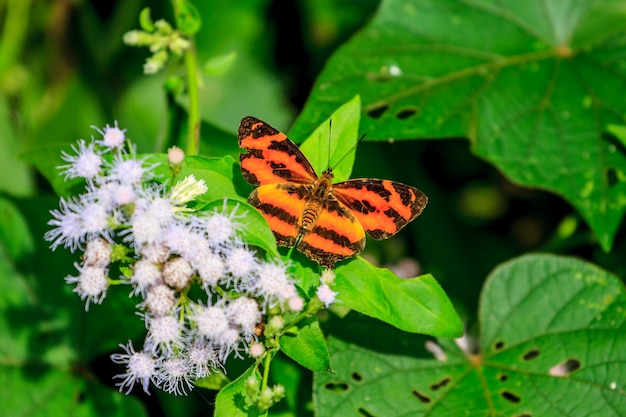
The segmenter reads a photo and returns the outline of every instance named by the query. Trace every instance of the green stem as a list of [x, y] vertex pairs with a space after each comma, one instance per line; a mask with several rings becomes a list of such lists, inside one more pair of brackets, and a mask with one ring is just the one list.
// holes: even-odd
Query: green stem
[[269, 371], [273, 353], [268, 351], [264, 360], [263, 368], [263, 376], [262, 381], [261, 388], [260, 392], [265, 392], [263, 391], [267, 388], [269, 377]]
[[28, 29], [29, 13], [31, 6], [31, 0], [12, 0], [5, 3], [6, 10], [2, 10], [5, 16], [3, 29], [0, 38], [0, 72], [5, 71], [18, 60], [18, 56], [23, 47], [24, 40]]
[[198, 80], [197, 71], [197, 62], [195, 48], [192, 42], [192, 46], [185, 52], [185, 63], [187, 74], [187, 88], [189, 97], [188, 116], [188, 130], [187, 155], [197, 155], [199, 152], [200, 128], [199, 105]]

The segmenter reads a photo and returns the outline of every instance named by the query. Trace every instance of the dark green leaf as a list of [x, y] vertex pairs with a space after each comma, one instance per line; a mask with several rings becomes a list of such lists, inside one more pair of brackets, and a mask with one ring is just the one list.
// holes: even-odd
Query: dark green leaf
[[290, 333], [282, 336], [280, 340], [281, 349], [285, 354], [301, 365], [313, 371], [330, 371], [330, 360], [324, 337], [319, 326], [319, 322], [315, 316], [298, 323], [295, 335]]
[[626, 89], [626, 68], [622, 59], [626, 50], [626, 8], [614, 0], [550, 2], [536, 0], [520, 2], [433, 0], [385, 0], [369, 26], [338, 51], [326, 66], [292, 132], [293, 136], [307, 136], [331, 110], [359, 92], [363, 103], [361, 130], [370, 139], [401, 139], [468, 136], [475, 152], [491, 162], [518, 184], [550, 190], [573, 204], [594, 230], [605, 250], [610, 248], [626, 207], [626, 152], [605, 139], [604, 128], [609, 123], [623, 123], [626, 103], [617, 92]]
[[[315, 375], [316, 414], [330, 417], [352, 415], [358, 410], [360, 415], [411, 416], [503, 416], [582, 417], [586, 416], [619, 417], [626, 408], [624, 381], [626, 369], [626, 297], [621, 281], [601, 269], [577, 259], [547, 255], [532, 255], [516, 259], [497, 268], [489, 278], [482, 293], [480, 307], [481, 335], [478, 352], [459, 349], [469, 340], [458, 346], [449, 340], [441, 340], [438, 360], [431, 359], [425, 350], [426, 339], [369, 323], [365, 327], [350, 322], [333, 332], [328, 344], [336, 374], [320, 373]], [[429, 351], [434, 352], [432, 341]]]
[[337, 296], [338, 300], [357, 311], [384, 321], [398, 328], [406, 331], [446, 337], [459, 337], [463, 332], [463, 326], [450, 301], [435, 279], [429, 275], [408, 279], [401, 279], [387, 269], [375, 267], [360, 257], [336, 268], [336, 279], [335, 290], [339, 292]]
[[217, 395], [215, 405], [215, 417], [254, 417], [259, 415], [259, 411], [257, 407], [252, 405], [246, 397], [246, 380], [253, 375], [260, 381], [260, 375], [256, 369], [256, 365], [253, 365], [235, 380], [222, 389]]
[[218, 371], [212, 373], [206, 377], [196, 380], [195, 383], [196, 386], [208, 389], [215, 390], [219, 390], [225, 387], [230, 381], [226, 375], [222, 371]]

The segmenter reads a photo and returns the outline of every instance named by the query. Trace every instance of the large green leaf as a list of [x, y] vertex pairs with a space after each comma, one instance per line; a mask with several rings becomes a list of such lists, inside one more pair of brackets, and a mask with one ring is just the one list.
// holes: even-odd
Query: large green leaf
[[468, 136], [475, 152], [494, 164], [515, 182], [549, 190], [562, 196], [577, 208], [594, 230], [605, 250], [610, 247], [626, 206], [626, 156], [623, 148], [611, 142], [603, 133], [607, 124], [623, 122], [626, 106], [621, 93], [626, 90], [626, 66], [623, 59], [626, 48], [626, 4], [611, 0], [529, 1], [459, 0], [385, 0], [369, 26], [337, 52], [321, 75], [292, 132], [293, 136], [306, 135], [333, 109], [357, 93], [361, 95], [364, 114], [360, 127], [369, 139], [399, 139]]
[[287, 333], [280, 337], [281, 350], [288, 356], [303, 366], [313, 371], [330, 371], [330, 361], [328, 352], [323, 335], [316, 317], [311, 317], [298, 324], [297, 328], [293, 329], [294, 333]]
[[620, 280], [595, 266], [576, 259], [546, 255], [533, 255], [519, 258], [496, 269], [487, 282], [482, 293], [480, 308], [481, 331], [479, 352], [460, 348], [450, 341], [442, 341], [438, 360], [425, 358], [425, 338], [392, 331], [389, 327], [368, 323], [364, 325], [355, 324], [333, 331], [328, 345], [336, 374], [320, 373], [315, 375], [314, 396], [318, 415], [331, 416], [517, 416], [567, 417], [582, 416], [622, 416], [626, 407], [626, 297]]
[[360, 257], [336, 268], [336, 281], [335, 288], [338, 292], [337, 298], [344, 304], [362, 313], [382, 320], [398, 328], [406, 331], [446, 337], [457, 337], [462, 335], [463, 329], [460, 319], [447, 296], [434, 278], [429, 275], [408, 279], [399, 279], [391, 270], [375, 267]]
[[255, 365], [253, 365], [236, 379], [219, 391], [215, 404], [215, 417], [254, 417], [260, 414], [258, 408], [250, 403], [249, 399], [246, 398], [246, 382], [249, 377], [254, 376], [260, 381], [261, 377]]

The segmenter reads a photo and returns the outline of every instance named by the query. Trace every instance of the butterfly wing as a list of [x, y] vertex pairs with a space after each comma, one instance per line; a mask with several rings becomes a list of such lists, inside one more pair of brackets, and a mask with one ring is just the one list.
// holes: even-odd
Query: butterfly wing
[[416, 188], [400, 183], [387, 180], [369, 179], [353, 179], [333, 185], [333, 192], [337, 199], [349, 208], [368, 234], [379, 240], [389, 238], [395, 234], [422, 212], [428, 201], [426, 195]]
[[300, 185], [294, 184], [283, 183], [279, 184], [271, 184], [261, 185], [250, 194], [248, 202], [260, 211], [268, 223], [276, 238], [277, 244], [290, 247], [294, 246], [299, 232], [299, 219], [305, 207], [307, 197], [312, 189], [312, 185]]
[[314, 227], [309, 231], [304, 233], [297, 247], [299, 251], [305, 254], [308, 258], [317, 262], [321, 265], [332, 268], [336, 262], [362, 252], [365, 246], [365, 233], [362, 226], [349, 209], [331, 195], [323, 204]]
[[240, 155], [242, 173], [247, 182], [253, 185], [258, 185], [282, 183], [310, 184], [317, 179], [314, 169], [298, 147], [283, 134], [268, 124], [256, 118], [247, 116], [242, 119], [238, 133], [239, 146], [248, 151]]

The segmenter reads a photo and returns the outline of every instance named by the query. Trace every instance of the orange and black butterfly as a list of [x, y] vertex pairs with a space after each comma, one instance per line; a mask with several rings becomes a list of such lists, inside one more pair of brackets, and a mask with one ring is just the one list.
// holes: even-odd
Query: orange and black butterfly
[[421, 213], [428, 201], [426, 195], [416, 188], [389, 180], [369, 179], [354, 179], [334, 184], [332, 169], [327, 169], [318, 177], [309, 161], [295, 144], [275, 128], [254, 117], [243, 117], [238, 132], [239, 146], [248, 151], [240, 155], [242, 175], [249, 184], [260, 186], [249, 195], [249, 203], [258, 209], [266, 219], [280, 246], [295, 247], [309, 258], [331, 269], [336, 262], [360, 253], [365, 248], [365, 232], [379, 240], [391, 237]]

